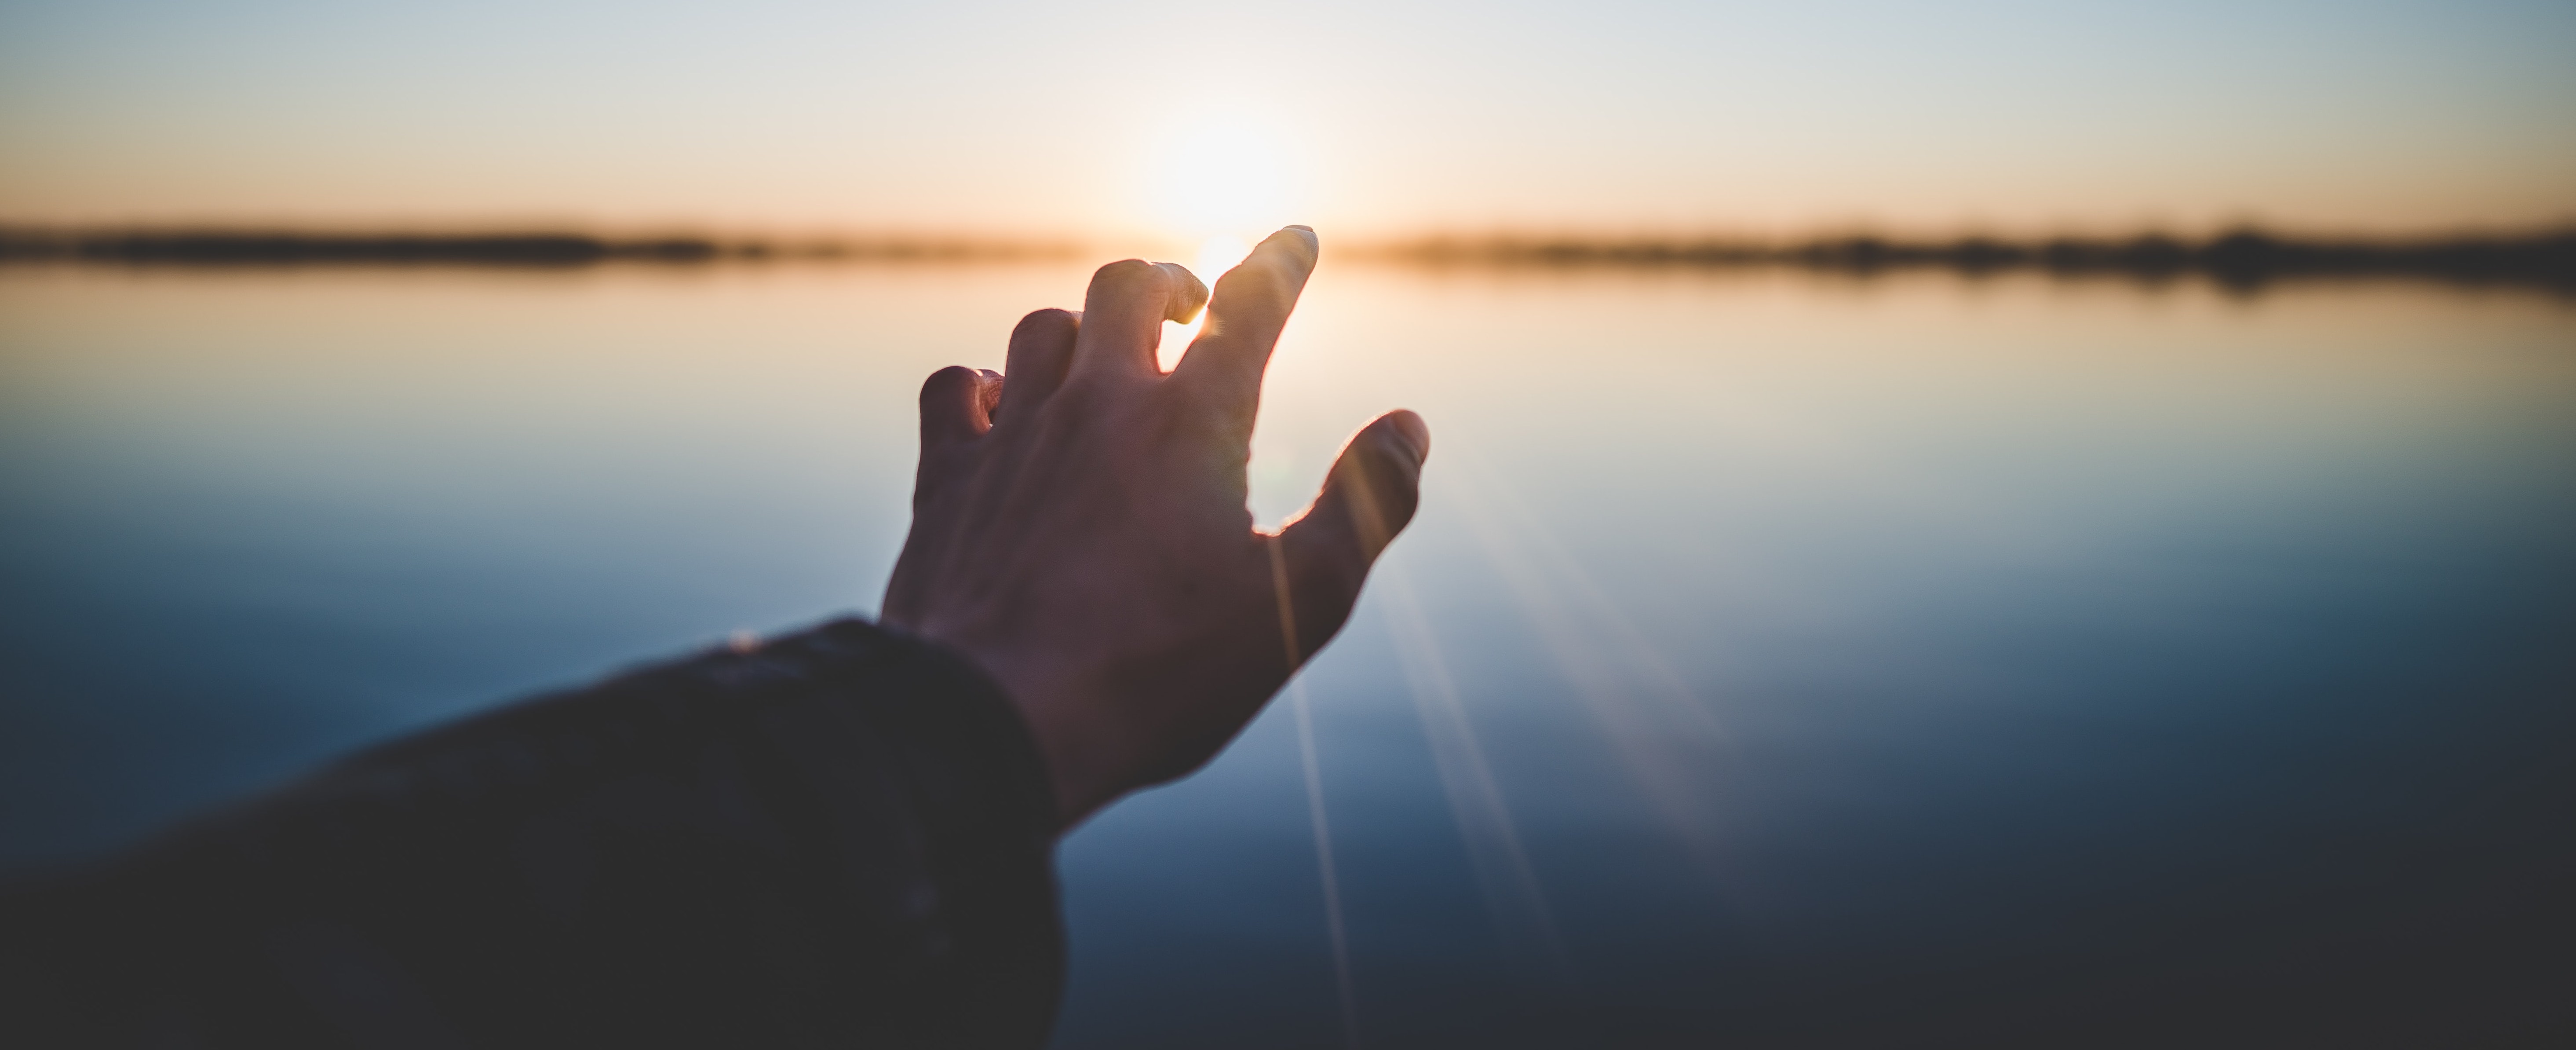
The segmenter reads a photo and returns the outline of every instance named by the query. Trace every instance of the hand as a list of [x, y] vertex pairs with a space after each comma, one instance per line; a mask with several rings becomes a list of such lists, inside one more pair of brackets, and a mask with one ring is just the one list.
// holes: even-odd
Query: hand
[[[1318, 256], [1313, 231], [1294, 226], [1272, 235], [1218, 282], [1214, 296], [1181, 266], [1122, 260], [1095, 273], [1081, 314], [1045, 309], [1024, 317], [1010, 338], [1005, 375], [954, 366], [932, 374], [921, 393], [922, 445], [911, 532], [888, 585], [882, 620], [966, 653], [1003, 686], [1021, 710], [1045, 758], [1067, 828], [1128, 790], [1179, 777], [1206, 763], [1347, 619], [1371, 563], [1413, 514], [1429, 432], [1416, 414], [1398, 410], [1372, 422], [1347, 443], [1313, 505], [1274, 536], [1255, 531], [1246, 503], [1249, 448], [1266, 362]], [[1169, 375], [1155, 363], [1162, 322], [1190, 320], [1204, 302], [1211, 320]]]

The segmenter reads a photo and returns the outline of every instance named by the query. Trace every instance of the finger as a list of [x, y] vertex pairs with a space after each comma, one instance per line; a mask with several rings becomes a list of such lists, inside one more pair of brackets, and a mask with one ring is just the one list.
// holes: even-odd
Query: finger
[[1156, 352], [1164, 320], [1185, 321], [1194, 318], [1207, 299], [1206, 286], [1179, 264], [1126, 260], [1110, 263], [1096, 272], [1089, 288], [1069, 374], [1157, 375]]
[[1073, 357], [1081, 315], [1061, 309], [1042, 309], [1021, 319], [1010, 338], [1005, 371], [1006, 383], [991, 418], [994, 422], [1031, 413], [1062, 384]]
[[920, 395], [921, 440], [925, 451], [957, 444], [980, 436], [990, 428], [990, 413], [997, 403], [1003, 384], [1000, 374], [961, 366], [950, 366], [936, 371], [926, 380]]
[[1245, 261], [1219, 278], [1206, 326], [1174, 371], [1175, 378], [1200, 391], [1207, 402], [1238, 422], [1247, 435], [1257, 406], [1264, 372], [1273, 349], [1318, 259], [1319, 243], [1311, 229], [1293, 225], [1276, 232], [1255, 248]]
[[1429, 447], [1428, 429], [1414, 412], [1400, 410], [1379, 418], [1361, 431], [1344, 447], [1314, 504], [1282, 529], [1278, 541], [1290, 594], [1283, 607], [1293, 610], [1295, 643], [1300, 660], [1321, 648], [1346, 620], [1374, 560], [1411, 519], [1417, 507], [1419, 475]]

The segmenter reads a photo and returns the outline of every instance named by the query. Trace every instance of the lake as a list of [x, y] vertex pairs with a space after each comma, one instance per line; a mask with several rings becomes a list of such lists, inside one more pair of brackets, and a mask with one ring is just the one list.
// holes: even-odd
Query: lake
[[[1390, 551], [1347, 631], [1303, 673], [1353, 996], [1343, 1013], [1297, 721], [1283, 698], [1205, 772], [1115, 806], [1061, 847], [1073, 961], [1058, 1047], [1286, 1047], [1365, 1046], [2410, 1045], [2540, 1041], [2576, 1028], [2576, 505], [2576, 300], [2402, 282], [2289, 284], [2246, 295], [2201, 284], [1680, 269], [1407, 269], [1326, 261], [1275, 359], [1252, 464], [1255, 513], [1273, 523], [1302, 505], [1344, 436], [1381, 410], [1416, 408], [1436, 435], [1420, 517]], [[918, 381], [950, 362], [1000, 368], [1005, 334], [1027, 309], [1079, 303], [1088, 266], [1030, 263], [579, 268], [575, 271], [0, 269], [0, 871], [89, 856], [358, 744], [723, 639], [873, 608], [906, 526]]]

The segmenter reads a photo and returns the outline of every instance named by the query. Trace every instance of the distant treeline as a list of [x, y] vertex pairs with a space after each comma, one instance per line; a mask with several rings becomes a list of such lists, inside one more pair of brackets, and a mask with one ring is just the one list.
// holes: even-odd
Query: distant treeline
[[2112, 239], [2071, 237], [2024, 241], [1971, 237], [1946, 240], [1906, 240], [1863, 235], [1776, 243], [1738, 240], [1430, 239], [1378, 246], [1369, 253], [1385, 259], [1432, 265], [1707, 267], [1787, 266], [1864, 275], [1903, 269], [1943, 269], [1973, 274], [2015, 270], [2043, 271], [2063, 275], [2109, 275], [2154, 280], [2195, 273], [2232, 287], [2250, 288], [2283, 278], [2411, 277], [2462, 283], [2542, 285], [2576, 294], [2576, 229], [2517, 236], [2467, 236], [2402, 240], [2298, 238], [2242, 229], [2198, 241], [2151, 234]]
[[954, 260], [1065, 257], [1079, 254], [1080, 245], [955, 239], [719, 239], [690, 236], [618, 238], [575, 233], [357, 233], [227, 230], [57, 230], [0, 228], [0, 261], [50, 261], [155, 266], [443, 265], [447, 266], [574, 267], [607, 263], [704, 264], [727, 261], [863, 259]]
[[[1943, 269], [1972, 274], [2017, 270], [2158, 280], [2195, 273], [2235, 288], [2254, 288], [2277, 279], [2388, 276], [2477, 284], [2537, 285], [2576, 295], [2576, 229], [2527, 235], [2396, 239], [2288, 237], [2249, 229], [2198, 240], [2161, 236], [2012, 240], [1978, 237], [1936, 240], [1854, 236], [1775, 242], [1734, 239], [1435, 238], [1342, 248], [1336, 255], [1435, 266], [1795, 267], [1860, 275], [1907, 269]], [[570, 267], [622, 262], [673, 265], [765, 260], [985, 260], [1083, 257], [1082, 244], [959, 239], [607, 237], [573, 233], [391, 234], [224, 230], [53, 230], [0, 227], [0, 262], [78, 262], [147, 266], [442, 265], [458, 266]]]

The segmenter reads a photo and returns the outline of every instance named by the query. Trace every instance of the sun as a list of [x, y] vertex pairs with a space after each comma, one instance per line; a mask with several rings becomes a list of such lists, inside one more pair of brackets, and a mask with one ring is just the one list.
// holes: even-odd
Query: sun
[[1218, 116], [1188, 122], [1171, 132], [1156, 164], [1152, 207], [1171, 234], [1197, 244], [1215, 236], [1248, 237], [1294, 220], [1299, 159], [1282, 135], [1251, 120]]

